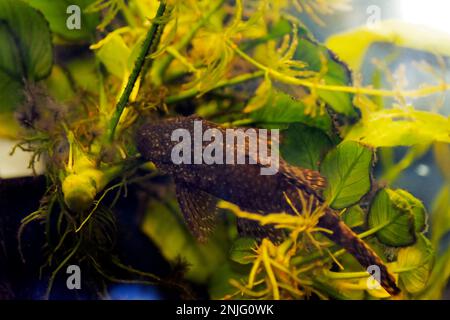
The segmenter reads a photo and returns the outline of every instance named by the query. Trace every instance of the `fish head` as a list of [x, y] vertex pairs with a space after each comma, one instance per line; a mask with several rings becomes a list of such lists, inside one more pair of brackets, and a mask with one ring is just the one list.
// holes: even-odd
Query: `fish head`
[[142, 156], [148, 161], [153, 161], [156, 165], [161, 164], [171, 164], [172, 160], [171, 156], [173, 148], [179, 143], [179, 133], [185, 132], [190, 139], [190, 132], [192, 132], [193, 124], [193, 119], [179, 117], [156, 121], [149, 122], [144, 125], [138, 130], [136, 140], [138, 149]]

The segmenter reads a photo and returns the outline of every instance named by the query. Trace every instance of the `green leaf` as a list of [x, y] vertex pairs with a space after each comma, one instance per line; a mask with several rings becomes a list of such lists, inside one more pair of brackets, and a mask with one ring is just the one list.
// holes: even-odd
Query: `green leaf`
[[250, 114], [250, 118], [255, 122], [261, 124], [273, 124], [277, 125], [282, 124], [288, 124], [296, 122], [304, 123], [309, 126], [316, 127], [326, 132], [331, 132], [332, 124], [330, 116], [327, 114], [314, 116], [316, 117], [305, 114], [306, 107], [302, 102], [297, 100], [285, 93], [273, 89], [264, 105], [264, 106], [255, 111]]
[[[29, 4], [43, 13], [45, 17], [49, 22], [51, 30], [63, 38], [70, 41], [88, 41], [92, 39], [95, 33], [97, 24], [99, 23], [99, 15], [95, 13], [85, 13], [84, 10], [94, 1], [90, 0], [60, 0], [56, 1], [34, 0], [24, 0]], [[71, 16], [67, 12], [67, 8], [72, 5], [76, 5], [80, 7], [81, 11], [81, 28], [70, 30], [67, 26], [67, 19]]]
[[414, 246], [400, 249], [398, 253], [396, 266], [399, 273], [399, 278], [402, 285], [408, 292], [413, 294], [418, 293], [426, 287], [434, 261], [434, 250], [429, 240], [424, 235], [420, 235], [417, 240], [418, 240]]
[[384, 43], [390, 43], [401, 47], [424, 51], [439, 55], [450, 56], [450, 36], [446, 33], [426, 28], [426, 27], [400, 21], [389, 20], [379, 22], [376, 28], [360, 27], [340, 34], [334, 35], [327, 40], [326, 45], [332, 50], [354, 70], [359, 70], [363, 64], [364, 58], [370, 46], [377, 42]]
[[363, 210], [359, 205], [356, 205], [349, 208], [349, 209], [344, 212], [343, 217], [342, 217], [345, 224], [351, 228], [359, 227], [363, 225], [364, 225], [365, 221], [366, 221], [365, 214]]
[[419, 297], [415, 296], [414, 299], [427, 300], [441, 300], [445, 293], [448, 282], [450, 278], [450, 246], [446, 251], [437, 255], [435, 263], [433, 266], [430, 276], [425, 289], [421, 291]]
[[370, 178], [369, 174], [372, 162], [373, 153], [370, 149], [366, 148], [359, 144], [354, 142], [343, 142], [338, 147], [327, 154], [321, 166], [320, 171], [327, 179], [327, 187], [324, 194], [326, 199], [334, 209], [340, 209], [351, 206], [359, 201], [370, 189]]
[[392, 202], [386, 189], [383, 189], [378, 192], [371, 205], [368, 215], [368, 226], [370, 229], [375, 228], [380, 228], [376, 235], [379, 241], [386, 245], [393, 246], [405, 246], [413, 244], [416, 240], [414, 226], [414, 221], [412, 215], [398, 209]]
[[[12, 52], [17, 53], [18, 51], [22, 63], [14, 67], [14, 75], [21, 75], [30, 80], [40, 80], [48, 76], [50, 73], [53, 62], [51, 36], [47, 21], [44, 18], [39, 12], [20, 0], [2, 0], [0, 3], [0, 20], [2, 24], [6, 25], [11, 37], [15, 40], [17, 47], [13, 48], [9, 46], [1, 46], [0, 53], [1, 57], [5, 55], [10, 56]], [[24, 70], [20, 69], [22, 64]], [[0, 61], [4, 61], [2, 57]]]
[[18, 105], [22, 102], [23, 96], [23, 86], [21, 82], [12, 78], [6, 73], [0, 70], [0, 114], [5, 113], [12, 113]]
[[108, 71], [120, 79], [123, 79], [125, 75], [128, 70], [128, 60], [130, 56], [131, 52], [130, 48], [126, 44], [121, 35], [115, 32], [111, 33], [97, 45], [100, 48], [95, 52], [100, 61], [104, 64]]
[[[337, 59], [336, 55], [325, 46], [316, 41], [306, 29], [300, 27], [299, 34], [299, 45], [294, 57], [299, 60], [306, 62], [309, 70], [320, 72], [325, 71], [323, 78], [324, 82], [330, 85], [337, 85], [346, 86], [352, 84], [352, 77], [351, 72], [347, 65], [341, 61]], [[318, 90], [319, 97], [327, 103], [331, 108], [337, 112], [353, 118], [358, 116], [353, 104], [353, 94], [345, 93], [332, 92], [324, 90]]]
[[23, 99], [23, 80], [36, 81], [43, 79], [49, 75], [53, 63], [52, 56], [52, 48], [50, 32], [47, 23], [41, 14], [37, 11], [21, 1], [17, 0], [1, 0], [0, 6], [0, 113], [8, 113], [13, 112]]
[[0, 20], [0, 42], [2, 46], [0, 53], [0, 70], [12, 78], [16, 78], [18, 80], [24, 74], [24, 70], [22, 68], [22, 62], [20, 56], [20, 51], [14, 39], [14, 36], [7, 22], [3, 20]]
[[389, 110], [383, 110], [375, 112], [369, 114], [367, 119], [353, 126], [345, 138], [348, 141], [357, 141], [375, 147], [409, 146], [429, 143], [434, 141], [450, 143], [450, 119], [438, 114], [424, 111], [409, 110], [403, 109], [391, 109]]
[[300, 167], [317, 170], [319, 169], [319, 163], [332, 146], [331, 142], [327, 135], [322, 130], [304, 125], [300, 123], [292, 123], [287, 130], [282, 131], [283, 138], [280, 149], [282, 157], [287, 161], [292, 164]]
[[254, 249], [256, 245], [256, 241], [254, 239], [250, 238], [238, 238], [233, 244], [231, 249], [230, 252], [230, 259], [238, 263], [243, 264], [248, 264], [252, 263], [252, 256], [255, 254], [253, 250]]
[[414, 218], [415, 231], [419, 233], [425, 231], [426, 227], [426, 219], [427, 217], [426, 210], [423, 204], [420, 200], [416, 198], [410, 193], [404, 190], [400, 189], [396, 190], [386, 189], [388, 193], [391, 200], [398, 210], [410, 212]]
[[1, 45], [0, 50], [0, 112], [5, 113], [9, 113], [14, 111], [16, 106], [22, 101], [23, 96], [21, 79], [23, 73], [19, 50], [15, 43], [14, 39], [9, 27], [5, 22], [0, 20], [0, 41]]
[[211, 238], [206, 244], [200, 244], [192, 236], [185, 225], [175, 202], [171, 202], [165, 205], [158, 202], [152, 202], [149, 207], [144, 221], [142, 227], [144, 233], [149, 236], [158, 247], [165, 258], [170, 261], [175, 261], [179, 256], [189, 264], [189, 268], [186, 277], [191, 280], [197, 282], [202, 283], [206, 282], [210, 275], [227, 260], [226, 253], [228, 250], [224, 230], [216, 230]]
[[412, 245], [416, 240], [416, 233], [422, 232], [425, 228], [426, 212], [422, 203], [407, 192], [403, 190], [399, 190], [383, 189], [378, 192], [373, 201], [369, 210], [368, 219], [368, 226], [370, 229], [375, 228], [379, 229], [376, 234], [379, 241], [386, 245], [395, 247]]

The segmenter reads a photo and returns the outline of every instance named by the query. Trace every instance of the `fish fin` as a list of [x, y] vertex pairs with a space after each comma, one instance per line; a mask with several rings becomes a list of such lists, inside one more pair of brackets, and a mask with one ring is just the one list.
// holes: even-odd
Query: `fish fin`
[[282, 174], [287, 177], [292, 184], [302, 188], [306, 187], [314, 192], [315, 194], [320, 195], [327, 185], [326, 180], [319, 172], [314, 170], [295, 167], [287, 164], [283, 164], [285, 165], [280, 166]]
[[277, 229], [270, 225], [264, 226], [261, 225], [256, 221], [243, 218], [237, 218], [237, 224], [238, 232], [241, 237], [247, 237], [256, 238], [257, 240], [261, 240], [264, 238], [269, 238], [272, 242], [277, 243], [281, 243], [284, 238], [282, 230]]
[[212, 231], [214, 227], [216, 218], [216, 207], [217, 199], [211, 195], [192, 186], [182, 183], [176, 183], [176, 194], [178, 202], [186, 223], [190, 231], [197, 240], [201, 242], [205, 242]]

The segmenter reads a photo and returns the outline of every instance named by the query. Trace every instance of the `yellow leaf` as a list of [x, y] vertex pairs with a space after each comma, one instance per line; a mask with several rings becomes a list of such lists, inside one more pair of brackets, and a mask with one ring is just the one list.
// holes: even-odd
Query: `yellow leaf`
[[450, 143], [450, 119], [438, 114], [422, 111], [407, 109], [390, 109], [371, 113], [367, 116], [367, 120], [360, 122], [351, 128], [344, 140], [356, 141], [374, 147], [409, 146], [428, 143], [436, 141], [441, 142]]
[[446, 33], [413, 24], [395, 20], [388, 20], [379, 23], [376, 27], [371, 28], [367, 27], [360, 27], [340, 34], [334, 35], [327, 40], [327, 46], [354, 70], [360, 70], [367, 51], [373, 43], [382, 42], [391, 43], [398, 46], [413, 49], [430, 52], [436, 54], [446, 56], [450, 56], [450, 36]]

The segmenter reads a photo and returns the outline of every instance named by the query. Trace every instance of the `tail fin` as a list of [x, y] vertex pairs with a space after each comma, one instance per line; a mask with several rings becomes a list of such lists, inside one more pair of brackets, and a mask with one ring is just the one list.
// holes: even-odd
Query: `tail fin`
[[380, 268], [381, 276], [380, 284], [390, 295], [397, 295], [400, 291], [396, 284], [395, 279], [392, 274], [390, 274], [381, 258], [347, 226], [339, 218], [330, 208], [325, 215], [319, 220], [319, 226], [327, 229], [333, 232], [333, 234], [325, 234], [331, 240], [345, 249], [356, 258], [356, 260], [366, 269], [373, 264]]

